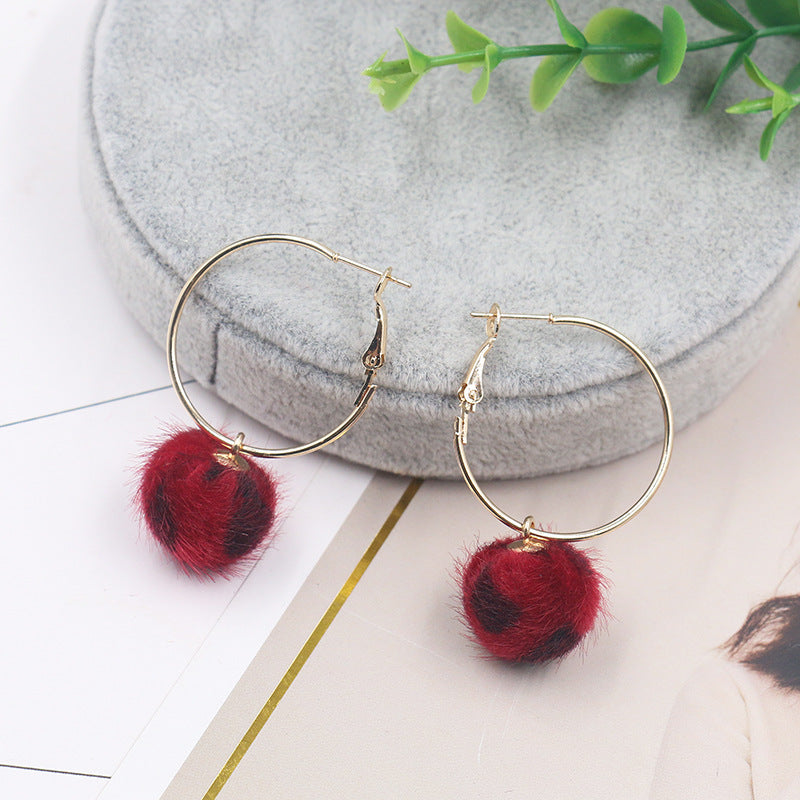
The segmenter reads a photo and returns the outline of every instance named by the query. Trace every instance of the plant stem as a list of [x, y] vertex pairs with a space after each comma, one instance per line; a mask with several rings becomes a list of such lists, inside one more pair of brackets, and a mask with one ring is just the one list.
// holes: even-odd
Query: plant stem
[[[497, 54], [498, 62], [513, 59], [555, 55], [580, 54], [584, 56], [617, 54], [651, 53], [660, 51], [660, 46], [604, 45], [588, 44], [583, 50], [563, 43], [514, 46], [508, 47], [497, 46]], [[768, 37], [800, 34], [800, 24], [794, 24], [767, 28], [687, 43], [686, 51], [699, 51], [739, 43], [750, 38], [759, 39]], [[428, 57], [430, 69], [457, 64], [483, 64], [485, 57], [484, 49]], [[411, 72], [408, 59], [381, 62], [366, 69], [363, 74], [373, 78], [382, 78]]]
[[757, 38], [782, 35], [796, 35], [800, 34], [800, 24], [794, 24], [792, 25], [778, 26], [757, 30], [753, 35]]
[[731, 44], [737, 44], [755, 34], [742, 32], [744, 33], [732, 34], [728, 36], [694, 42], [688, 42], [686, 48], [687, 52], [704, 50]]

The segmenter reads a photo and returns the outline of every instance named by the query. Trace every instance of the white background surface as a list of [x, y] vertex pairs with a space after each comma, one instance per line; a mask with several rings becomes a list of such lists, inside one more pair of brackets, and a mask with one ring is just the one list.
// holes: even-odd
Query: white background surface
[[[81, 64], [94, 3], [84, 0], [0, 4], [0, 239], [4, 245], [0, 320], [4, 382], [0, 400], [0, 446], [11, 455], [0, 464], [4, 512], [0, 523], [5, 569], [0, 588], [0, 638], [0, 798], [93, 798], [98, 794], [173, 685], [209, 639], [223, 644], [200, 677], [207, 687], [182, 713], [213, 713], [278, 618], [371, 476], [368, 470], [349, 467], [323, 454], [281, 461], [276, 467], [285, 496], [281, 537], [247, 578], [202, 582], [184, 577], [141, 532], [129, 505], [139, 451], [157, 436], [160, 424], [187, 421], [170, 387], [163, 354], [127, 314], [106, 278], [81, 208], [75, 160]], [[201, 396], [202, 407], [216, 423], [246, 430], [251, 441], [277, 444], [277, 439], [212, 398]], [[183, 717], [181, 729], [190, 736], [201, 731]], [[178, 737], [173, 764], [180, 765], [183, 743]], [[245, 616], [226, 613], [241, 604], [247, 599]]]

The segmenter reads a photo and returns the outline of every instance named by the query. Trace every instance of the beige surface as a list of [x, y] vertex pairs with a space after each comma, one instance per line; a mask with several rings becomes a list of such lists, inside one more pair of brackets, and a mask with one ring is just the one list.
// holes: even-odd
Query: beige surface
[[315, 627], [407, 487], [409, 480], [379, 474], [374, 478], [351, 514], [281, 621], [258, 654], [215, 720], [165, 794], [165, 798], [201, 797], [213, 782]]
[[[702, 657], [737, 628], [751, 604], [771, 594], [800, 555], [797, 529], [800, 524], [800, 313], [762, 363], [721, 407], [678, 437], [673, 465], [661, 492], [639, 518], [595, 543], [612, 581], [610, 606], [613, 617], [587, 652], [543, 669], [512, 667], [482, 658], [464, 637], [454, 609], [453, 558], [469, 542], [491, 539], [505, 532], [458, 483], [425, 483], [219, 795], [224, 800], [248, 798], [460, 798], [537, 797], [640, 798], [646, 794], [664, 724], [679, 687]], [[202, 797], [264, 704], [404, 488], [403, 480], [380, 478], [349, 520], [167, 793], [168, 800]], [[603, 522], [625, 508], [648, 481], [658, 455], [652, 450], [610, 465], [569, 475], [487, 486], [499, 505], [522, 516], [533, 511], [564, 529]]]

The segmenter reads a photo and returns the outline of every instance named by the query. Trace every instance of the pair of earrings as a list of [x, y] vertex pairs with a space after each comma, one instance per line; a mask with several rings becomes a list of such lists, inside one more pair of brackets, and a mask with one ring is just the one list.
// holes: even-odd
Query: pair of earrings
[[[633, 342], [611, 327], [584, 317], [544, 315], [502, 314], [496, 303], [487, 314], [474, 312], [472, 316], [486, 318], [486, 339], [473, 358], [458, 393], [460, 407], [454, 428], [454, 443], [459, 466], [468, 487], [490, 512], [516, 534], [479, 548], [461, 567], [462, 612], [476, 640], [494, 655], [504, 660], [540, 663], [565, 655], [589, 633], [601, 611], [603, 580], [588, 555], [570, 544], [607, 533], [628, 521], [649, 502], [664, 478], [672, 450], [673, 416], [666, 390], [653, 364]], [[149, 454], [143, 468], [137, 499], [143, 518], [154, 537], [185, 571], [203, 575], [224, 574], [243, 559], [253, 558], [274, 534], [277, 501], [276, 482], [252, 458], [281, 458], [313, 452], [339, 439], [363, 415], [375, 391], [374, 377], [386, 360], [386, 313], [381, 294], [390, 282], [410, 288], [407, 282], [347, 258], [312, 240], [281, 234], [253, 236], [228, 245], [199, 267], [190, 277], [179, 294], [169, 322], [167, 344], [169, 374], [178, 396], [198, 427], [177, 432]], [[664, 416], [664, 440], [658, 468], [646, 490], [628, 510], [603, 526], [567, 534], [540, 529], [531, 515], [519, 521], [505, 513], [483, 492], [470, 468], [466, 454], [468, 419], [483, 398], [483, 368], [504, 319], [535, 320], [586, 327], [605, 334], [629, 350], [645, 368], [658, 393]], [[374, 293], [376, 333], [362, 357], [366, 377], [349, 416], [329, 433], [307, 444], [272, 450], [245, 444], [243, 432], [232, 439], [216, 429], [194, 408], [180, 377], [177, 356], [177, 333], [184, 307], [195, 286], [217, 263], [234, 252], [258, 244], [279, 242], [299, 246], [380, 277]]]

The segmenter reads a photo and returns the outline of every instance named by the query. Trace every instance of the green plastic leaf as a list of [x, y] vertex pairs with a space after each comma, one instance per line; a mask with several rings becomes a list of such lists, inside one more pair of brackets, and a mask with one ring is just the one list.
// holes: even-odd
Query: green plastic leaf
[[548, 0], [550, 7], [554, 11], [561, 34], [565, 42], [570, 45], [577, 48], [582, 48], [586, 46], [587, 41], [584, 35], [573, 23], [569, 22], [558, 4], [557, 0]]
[[641, 52], [600, 54], [585, 56], [584, 63], [587, 73], [596, 81], [616, 84], [632, 82], [658, 64], [661, 50], [662, 36], [659, 28], [642, 15], [625, 9], [617, 8], [610, 8], [599, 12], [590, 20], [585, 31], [586, 37], [591, 45], [611, 45], [641, 48]]
[[499, 49], [495, 44], [491, 43], [485, 46], [484, 55], [484, 68], [481, 75], [472, 90], [472, 99], [475, 104], [479, 103], [485, 97], [489, 84], [490, 74], [500, 62]]
[[755, 100], [746, 99], [735, 104], [725, 109], [726, 113], [735, 114], [749, 114], [767, 111], [771, 111], [772, 105], [772, 98], [760, 98]]
[[793, 67], [787, 75], [783, 82], [783, 87], [791, 92], [800, 88], [800, 63], [799, 63]]
[[383, 108], [388, 111], [394, 110], [405, 102], [414, 86], [422, 76], [410, 72], [409, 73], [380, 79], [371, 79], [369, 90], [378, 95]]
[[752, 81], [761, 87], [770, 91], [774, 91], [783, 89], [779, 85], [769, 79], [747, 55], [744, 59], [745, 70]]
[[787, 109], [778, 116], [770, 120], [762, 134], [760, 142], [759, 151], [761, 159], [765, 161], [767, 160], [771, 151], [777, 133], [780, 128], [788, 118], [791, 113], [792, 109]]
[[800, 24], [800, 11], [797, 0], [747, 0], [748, 9], [758, 21], [767, 26], [776, 26], [796, 24]]
[[736, 33], [751, 33], [755, 30], [752, 24], [725, 0], [689, 0], [690, 3], [700, 15], [720, 28]]
[[746, 72], [752, 81], [758, 86], [772, 93], [771, 97], [760, 98], [755, 100], [747, 99], [736, 104], [725, 110], [729, 113], [738, 114], [744, 114], [770, 111], [773, 119], [779, 118], [786, 112], [792, 110], [800, 104], [800, 96], [793, 95], [783, 86], [776, 83], [766, 76], [763, 72], [749, 57], [744, 57], [744, 63]]
[[745, 57], [751, 53], [755, 46], [757, 40], [752, 37], [743, 41], [736, 47], [722, 71], [718, 77], [706, 103], [705, 107], [706, 111], [713, 103], [717, 95], [728, 79], [742, 63]]
[[664, 6], [663, 17], [662, 44], [657, 73], [657, 79], [659, 83], [666, 84], [672, 81], [679, 73], [685, 58], [687, 43], [687, 36], [683, 19], [679, 13], [671, 6]]
[[490, 75], [488, 70], [484, 69], [481, 74], [472, 91], [472, 99], [474, 104], [480, 103], [484, 98], [488, 90]]
[[773, 93], [771, 108], [773, 117], [777, 117], [786, 110], [794, 107], [794, 102], [791, 94], [784, 88], [767, 77], [753, 61], [749, 57], [745, 57], [744, 62], [746, 72], [753, 82], [759, 86]]
[[549, 107], [566, 81], [574, 71], [582, 59], [580, 54], [551, 55], [542, 60], [534, 74], [530, 89], [530, 102], [535, 111], [543, 111]]
[[[378, 77], [372, 77], [369, 84], [369, 91], [377, 95], [384, 109], [391, 112], [405, 102], [414, 86], [422, 75], [412, 72], [409, 64], [408, 71], [390, 76]], [[386, 53], [385, 53], [364, 72], [368, 73], [380, 67], [384, 60]]]
[[404, 44], [407, 52], [409, 64], [412, 72], [417, 75], [421, 75], [429, 70], [431, 61], [430, 57], [426, 55], [410, 44], [398, 28], [397, 32]]
[[362, 72], [362, 75], [374, 77], [376, 72], [379, 72], [383, 64], [388, 51], [385, 51], [380, 57]]
[[[448, 11], [446, 15], [446, 29], [455, 53], [469, 52], [483, 50], [489, 45], [493, 43], [491, 39], [465, 23], [458, 16], [454, 11]], [[463, 71], [468, 72], [481, 64], [476, 62], [459, 64], [459, 68]]]
[[771, 107], [773, 118], [780, 116], [784, 111], [793, 109], [797, 105], [791, 94], [781, 87], [773, 96]]

